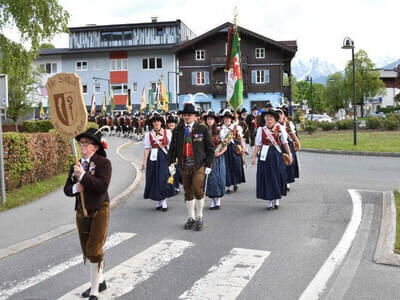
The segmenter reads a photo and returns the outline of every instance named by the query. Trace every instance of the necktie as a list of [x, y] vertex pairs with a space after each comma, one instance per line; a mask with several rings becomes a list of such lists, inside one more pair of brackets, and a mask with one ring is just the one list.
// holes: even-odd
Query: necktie
[[190, 126], [186, 126], [185, 131], [185, 139], [186, 143], [190, 143], [191, 139], [190, 141]]
[[83, 161], [83, 163], [81, 164], [84, 170], [87, 171], [89, 166], [89, 163], [87, 161]]

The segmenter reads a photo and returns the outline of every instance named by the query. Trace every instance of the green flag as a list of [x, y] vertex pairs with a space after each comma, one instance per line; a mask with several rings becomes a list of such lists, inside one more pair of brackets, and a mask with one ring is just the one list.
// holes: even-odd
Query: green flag
[[231, 38], [231, 46], [228, 50], [229, 60], [228, 72], [227, 93], [227, 101], [232, 107], [236, 111], [243, 103], [243, 83], [241, 65], [241, 58], [239, 36], [238, 31], [236, 26], [233, 26], [233, 28], [229, 28], [228, 33], [228, 42]]

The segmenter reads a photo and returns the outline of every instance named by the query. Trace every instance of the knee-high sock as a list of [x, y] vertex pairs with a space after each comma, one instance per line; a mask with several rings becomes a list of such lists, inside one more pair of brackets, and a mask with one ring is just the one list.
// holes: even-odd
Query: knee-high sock
[[220, 206], [221, 204], [221, 198], [216, 198], [215, 204], [216, 206]]
[[195, 202], [196, 210], [196, 218], [202, 219], [203, 213], [204, 202], [204, 198], [200, 199], [196, 199], [195, 201], [197, 202]]
[[186, 204], [188, 212], [189, 218], [190, 218], [194, 219], [195, 217], [195, 200], [190, 200], [192, 201], [186, 201]]
[[161, 204], [162, 208], [167, 208], [167, 200], [165, 199], [163, 200], [161, 200]]
[[98, 296], [98, 292], [101, 274], [103, 269], [103, 265], [101, 262], [100, 266], [98, 263], [90, 263], [90, 272], [91, 288], [90, 295]]
[[210, 207], [211, 208], [215, 207], [216, 203], [215, 202], [215, 198], [211, 198]]

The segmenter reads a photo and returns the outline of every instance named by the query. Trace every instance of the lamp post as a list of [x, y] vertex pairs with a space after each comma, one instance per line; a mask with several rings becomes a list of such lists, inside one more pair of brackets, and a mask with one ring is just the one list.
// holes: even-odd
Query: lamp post
[[314, 111], [313, 106], [313, 94], [312, 81], [312, 77], [311, 75], [307, 75], [306, 77], [306, 81], [309, 81], [310, 83], [311, 95], [310, 99], [311, 103], [311, 112], [312, 110], [311, 118], [311, 122], [313, 119], [313, 115]]
[[[168, 89], [168, 96], [170, 96], [169, 78], [170, 73], [171, 74], [174, 74], [179, 76], [183, 76], [183, 72], [168, 71], [167, 81]], [[176, 88], [175, 87], [175, 92], [176, 106], [178, 105], [177, 94]]]
[[353, 144], [357, 146], [357, 126], [356, 117], [357, 113], [356, 102], [356, 94], [355, 75], [355, 70], [354, 51], [354, 41], [352, 40], [348, 37], [347, 37], [343, 40], [343, 44], [342, 49], [351, 49], [352, 51], [352, 59], [353, 79], [353, 115], [354, 113], [353, 119], [353, 123], [354, 133], [353, 135], [354, 139]]

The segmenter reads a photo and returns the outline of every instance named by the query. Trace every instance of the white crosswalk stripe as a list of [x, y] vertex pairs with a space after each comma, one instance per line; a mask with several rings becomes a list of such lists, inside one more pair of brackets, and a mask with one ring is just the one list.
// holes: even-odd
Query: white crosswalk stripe
[[[10, 297], [15, 294], [23, 291], [31, 287], [68, 269], [77, 265], [82, 262], [82, 255], [77, 255], [67, 261], [52, 267], [46, 271], [39, 272], [38, 274], [25, 280], [10, 288], [0, 290], [0, 300], [4, 300]], [[112, 234], [107, 240], [104, 249], [107, 250], [114, 247], [127, 240], [135, 236], [135, 233], [123, 233], [118, 232]]]
[[221, 259], [218, 264], [210, 268], [207, 274], [196, 282], [191, 289], [187, 291], [178, 298], [182, 300], [218, 300], [228, 299], [231, 300], [236, 299], [247, 284], [261, 266], [265, 260], [271, 253], [267, 251], [253, 250], [249, 249], [233, 248], [229, 254]]
[[[165, 239], [152, 246], [140, 253], [132, 257], [104, 274], [104, 278], [107, 282], [108, 288], [105, 292], [100, 295], [99, 299], [114, 299], [130, 292], [140, 283], [150, 278], [153, 274], [176, 258], [182, 255], [185, 250], [193, 246], [194, 244], [190, 242], [179, 240]], [[89, 286], [88, 282], [58, 299], [61, 300], [68, 300], [81, 299], [80, 294]]]

